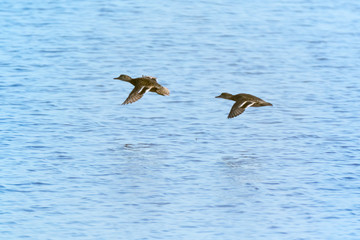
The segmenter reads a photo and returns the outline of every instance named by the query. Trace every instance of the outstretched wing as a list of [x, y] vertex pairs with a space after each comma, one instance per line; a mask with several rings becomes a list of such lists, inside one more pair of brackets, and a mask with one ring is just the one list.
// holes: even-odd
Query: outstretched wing
[[155, 80], [153, 81], [157, 82], [157, 78], [155, 77], [150, 76], [142, 75], [142, 78], [145, 78], [151, 80]]
[[129, 104], [137, 101], [141, 98], [142, 98], [143, 95], [150, 90], [150, 89], [143, 86], [141, 87], [135, 87], [129, 95], [128, 98], [121, 104], [124, 105]]
[[237, 101], [232, 107], [228, 116], [228, 118], [233, 118], [241, 114], [245, 111], [245, 109], [252, 106], [256, 102], [248, 101]]

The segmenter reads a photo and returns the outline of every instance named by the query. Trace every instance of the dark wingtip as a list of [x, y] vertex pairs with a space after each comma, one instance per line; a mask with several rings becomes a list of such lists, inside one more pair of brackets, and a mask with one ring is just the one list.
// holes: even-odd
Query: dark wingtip
[[237, 116], [232, 115], [234, 114], [229, 113], [227, 118], [230, 119], [235, 117]]

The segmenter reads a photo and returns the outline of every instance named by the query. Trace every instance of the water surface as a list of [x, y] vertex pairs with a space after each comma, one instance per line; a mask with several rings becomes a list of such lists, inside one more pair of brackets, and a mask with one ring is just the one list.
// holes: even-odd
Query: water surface
[[[359, 148], [360, 126], [359, 40], [360, 4], [356, 1], [339, 2], [298, 0], [294, 1], [174, 1], [170, 2], [156, 1], [14, 1], [5, 0], [0, 3], [0, 70], [0, 93], [1, 99], [0, 134], [0, 236], [5, 239], [291, 239], [360, 239], [360, 177]], [[112, 79], [121, 73], [136, 77], [143, 74], [157, 77], [159, 82], [170, 89], [172, 95], [165, 97], [150, 93], [134, 104], [121, 106], [132, 88], [130, 84]], [[213, 98], [222, 92], [253, 94], [272, 103], [273, 107], [247, 109], [241, 116], [230, 120], [226, 118], [233, 102]]]

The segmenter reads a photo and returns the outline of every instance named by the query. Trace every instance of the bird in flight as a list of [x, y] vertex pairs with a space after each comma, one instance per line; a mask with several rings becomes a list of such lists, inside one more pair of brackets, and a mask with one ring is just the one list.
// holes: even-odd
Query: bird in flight
[[228, 118], [233, 118], [241, 114], [245, 111], [246, 108], [251, 107], [274, 106], [272, 104], [250, 94], [247, 94], [243, 93], [234, 95], [227, 93], [221, 93], [221, 95], [215, 97], [217, 98], [221, 98], [235, 101], [235, 102], [230, 111], [228, 115]]
[[155, 77], [148, 76], [144, 76], [137, 78], [131, 78], [130, 76], [122, 74], [118, 77], [113, 79], [115, 79], [125, 81], [130, 83], [135, 86], [134, 87], [134, 88], [130, 93], [128, 97], [122, 104], [123, 105], [129, 104], [138, 101], [141, 97], [142, 99], [143, 95], [149, 91], [152, 92], [156, 92], [157, 94], [165, 96], [170, 94], [170, 92], [167, 88], [160, 85], [157, 81]]

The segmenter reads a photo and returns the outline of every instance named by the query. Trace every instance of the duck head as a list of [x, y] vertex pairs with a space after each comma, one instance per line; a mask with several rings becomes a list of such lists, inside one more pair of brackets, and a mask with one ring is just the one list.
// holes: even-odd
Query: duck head
[[125, 81], [129, 81], [128, 82], [132, 79], [130, 76], [123, 74], [122, 74], [118, 77], [113, 79], [121, 80]]
[[222, 93], [218, 96], [214, 97], [217, 98], [231, 99], [233, 95], [228, 93], [224, 93], [226, 92]]

